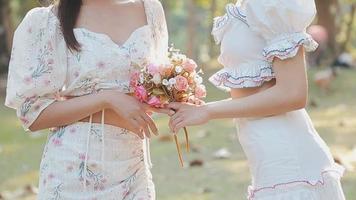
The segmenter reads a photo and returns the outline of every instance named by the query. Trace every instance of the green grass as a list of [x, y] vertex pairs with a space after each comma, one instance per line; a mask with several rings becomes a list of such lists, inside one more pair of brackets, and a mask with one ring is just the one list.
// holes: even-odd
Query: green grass
[[[183, 155], [186, 162], [196, 159], [204, 160], [204, 167], [187, 168], [181, 169], [178, 162], [174, 142], [162, 142], [157, 139], [153, 139], [152, 145], [152, 156], [154, 165], [153, 172], [156, 185], [158, 200], [225, 200], [246, 199], [246, 189], [250, 182], [248, 167], [242, 150], [237, 140], [232, 122], [228, 120], [211, 121], [207, 126], [189, 128], [192, 145], [200, 151]], [[341, 72], [339, 77], [335, 80], [331, 94], [326, 95], [319, 91], [311, 81], [310, 90], [310, 98], [319, 106], [308, 109], [315, 125], [320, 134], [326, 141], [335, 155], [340, 155], [356, 146], [356, 71], [349, 70]], [[23, 132], [12, 110], [0, 106], [0, 191], [9, 190], [14, 190], [27, 184], [37, 185], [38, 168], [44, 143], [46, 139], [46, 134], [38, 134], [31, 136]], [[356, 199], [356, 172], [347, 172], [342, 180], [347, 199]], [[228, 148], [233, 154], [232, 158], [227, 160], [214, 160], [211, 154], [221, 148]], [[208, 82], [209, 101], [225, 98], [227, 94], [217, 90]], [[159, 125], [161, 134], [169, 134], [166, 117], [158, 117], [157, 121]]]

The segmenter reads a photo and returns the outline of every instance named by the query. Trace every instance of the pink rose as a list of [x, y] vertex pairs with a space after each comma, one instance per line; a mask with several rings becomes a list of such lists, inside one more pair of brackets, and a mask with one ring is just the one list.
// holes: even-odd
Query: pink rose
[[149, 74], [153, 75], [152, 76], [159, 73], [160, 72], [159, 69], [159, 65], [152, 63], [147, 66], [147, 67]]
[[82, 161], [84, 161], [86, 158], [86, 154], [84, 153], [80, 153], [79, 155], [79, 159]]
[[52, 141], [55, 147], [56, 145], [57, 147], [62, 145], [62, 141], [58, 138], [54, 138], [53, 140], [52, 138]]
[[190, 72], [194, 72], [197, 67], [197, 65], [195, 61], [191, 59], [187, 59], [183, 64], [183, 69], [186, 71], [192, 73]]
[[48, 59], [47, 63], [48, 61], [48, 65], [50, 65], [54, 64], [54, 60], [52, 59]]
[[139, 86], [135, 88], [135, 96], [139, 101], [143, 102], [147, 102], [148, 95], [146, 90], [143, 86]]
[[155, 96], [154, 96], [152, 97], [151, 97], [147, 103], [149, 105], [154, 107], [158, 107], [157, 108], [161, 106], [161, 102], [159, 98]]
[[135, 72], [131, 74], [130, 85], [130, 87], [134, 87], [133, 88], [137, 86], [140, 74], [138, 73], [140, 72]]
[[26, 76], [24, 79], [24, 83], [27, 84], [31, 84], [33, 80], [34, 79], [30, 76]]
[[206, 89], [204, 85], [197, 85], [195, 89], [195, 96], [200, 99], [203, 98], [205, 98], [207, 93], [206, 94]]
[[179, 75], [175, 77], [176, 82], [175, 84], [175, 88], [179, 91], [185, 91], [187, 90], [189, 86], [188, 84], [188, 80], [184, 77], [180, 75]]

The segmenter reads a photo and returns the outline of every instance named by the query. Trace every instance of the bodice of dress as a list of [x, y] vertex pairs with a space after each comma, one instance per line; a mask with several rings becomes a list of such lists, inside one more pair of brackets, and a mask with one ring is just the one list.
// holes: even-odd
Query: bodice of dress
[[137, 70], [137, 67], [141, 67], [153, 61], [153, 40], [150, 27], [146, 25], [139, 28], [134, 31], [124, 44], [120, 45], [113, 42], [111, 38], [104, 34], [92, 32], [83, 28], [78, 28], [74, 30], [79, 43], [82, 44], [82, 48], [80, 52], [69, 53], [67, 60], [68, 64], [67, 79], [62, 95], [67, 96], [79, 96], [91, 93], [103, 89], [116, 89], [126, 93], [131, 92], [130, 83], [130, 76], [133, 70]]
[[73, 30], [76, 38], [81, 46], [81, 51], [70, 51], [67, 47], [61, 29], [60, 23], [54, 11], [53, 6], [37, 8], [30, 10], [15, 32], [11, 59], [9, 69], [6, 105], [17, 110], [17, 114], [26, 130], [34, 122], [42, 111], [51, 104], [65, 96], [81, 96], [105, 89], [114, 89], [126, 93], [131, 92], [130, 83], [130, 73], [150, 62], [163, 62], [167, 59], [168, 41], [168, 33], [162, 5], [158, 0], [142, 0], [144, 5], [147, 18], [147, 24], [134, 30], [123, 44], [117, 44], [106, 34], [91, 31], [85, 28], [77, 28]]
[[221, 44], [221, 53], [218, 60], [225, 67], [210, 78], [211, 82], [218, 87], [223, 89], [256, 87], [261, 86], [264, 82], [269, 81], [275, 77], [273, 69], [273, 61], [275, 57], [282, 60], [294, 57], [302, 45], [308, 52], [316, 49], [318, 45], [306, 32], [306, 28], [312, 21], [316, 12], [314, 1], [306, 0], [245, 0], [239, 1], [235, 4], [228, 4], [226, 7], [226, 15], [215, 18], [214, 27], [212, 33], [217, 44]]

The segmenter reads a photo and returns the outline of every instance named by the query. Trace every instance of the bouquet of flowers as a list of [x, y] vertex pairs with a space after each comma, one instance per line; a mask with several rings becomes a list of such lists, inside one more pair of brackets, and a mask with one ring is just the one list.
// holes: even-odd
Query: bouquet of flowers
[[[206, 97], [206, 90], [204, 85], [202, 84], [203, 80], [201, 76], [202, 70], [197, 70], [198, 67], [194, 60], [188, 58], [178, 50], [171, 47], [169, 50], [168, 59], [168, 63], [150, 63], [134, 72], [131, 77], [131, 87], [134, 88], [134, 96], [140, 101], [156, 108], [162, 108], [171, 102], [190, 102], [194, 103]], [[176, 133], [174, 134], [174, 138], [176, 145], [181, 166], [183, 167], [183, 161], [180, 147]], [[186, 148], [189, 153], [190, 150], [188, 133], [186, 128], [184, 128], [186, 143]]]

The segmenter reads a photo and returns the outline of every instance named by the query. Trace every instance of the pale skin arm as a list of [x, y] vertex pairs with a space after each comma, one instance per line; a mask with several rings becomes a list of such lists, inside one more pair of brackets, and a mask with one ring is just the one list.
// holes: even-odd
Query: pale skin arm
[[30, 131], [35, 131], [53, 127], [64, 126], [76, 122], [104, 109], [112, 109], [119, 115], [128, 120], [128, 121], [133, 128], [135, 133], [142, 138], [151, 136], [150, 129], [156, 136], [158, 132], [154, 122], [147, 112], [151, 111], [169, 114], [173, 114], [168, 109], [157, 109], [151, 108], [147, 105], [139, 102], [133, 97], [117, 91], [101, 91], [99, 93], [78, 97], [63, 101], [58, 101], [47, 107], [30, 127]]
[[190, 104], [171, 103], [168, 107], [177, 111], [175, 115], [171, 117], [170, 124], [172, 131], [176, 133], [182, 128], [187, 126], [200, 125], [214, 119], [230, 118], [263, 117], [280, 114], [303, 108], [306, 106], [308, 90], [308, 85], [307, 81], [305, 57], [304, 50], [301, 48], [296, 57], [290, 59], [284, 60], [275, 59], [273, 65], [276, 78], [276, 83], [273, 87], [253, 95], [238, 99], [223, 100], [199, 106]]

